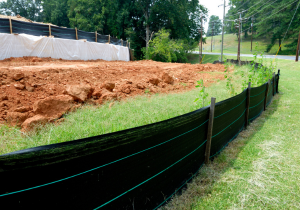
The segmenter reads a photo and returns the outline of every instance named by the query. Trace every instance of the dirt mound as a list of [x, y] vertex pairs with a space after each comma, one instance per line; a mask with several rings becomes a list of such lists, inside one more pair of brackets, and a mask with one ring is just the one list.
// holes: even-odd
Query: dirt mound
[[[224, 79], [224, 75], [219, 73], [225, 71], [224, 66], [220, 64], [190, 64], [164, 63], [152, 61], [137, 61], [133, 62], [93, 60], [89, 61], [73, 61], [49, 58], [24, 57], [20, 58], [11, 58], [0, 61], [0, 121], [19, 125], [27, 119], [31, 118], [38, 114], [44, 115], [33, 108], [35, 103], [40, 103], [44, 100], [63, 96], [70, 97], [69, 94], [74, 98], [76, 102], [72, 102], [73, 105], [80, 104], [84, 101], [96, 104], [101, 104], [108, 100], [121, 100], [132, 96], [153, 93], [160, 93], [179, 92], [189, 90], [195, 88], [196, 80], [203, 79], [205, 85]], [[32, 122], [42, 121], [41, 118], [34, 118]], [[84, 88], [75, 88], [71, 89], [67, 87], [76, 87], [80, 85]], [[63, 114], [51, 113], [55, 116], [60, 116]], [[49, 112], [57, 112], [54, 110], [49, 109]], [[60, 110], [61, 113], [67, 110]]]

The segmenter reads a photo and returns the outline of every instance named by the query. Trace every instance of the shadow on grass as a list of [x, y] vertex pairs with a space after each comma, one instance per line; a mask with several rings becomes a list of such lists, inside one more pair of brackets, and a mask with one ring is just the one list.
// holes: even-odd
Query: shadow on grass
[[201, 202], [203, 199], [211, 197], [212, 190], [214, 186], [228, 170], [232, 169], [240, 153], [245, 147], [249, 143], [251, 142], [254, 137], [256, 133], [263, 129], [264, 123], [271, 118], [274, 113], [276, 113], [280, 100], [282, 93], [278, 93], [280, 94], [275, 95], [265, 112], [264, 112], [255, 120], [248, 126], [248, 128], [240, 133], [237, 138], [232, 141], [222, 152], [211, 161], [209, 165], [205, 165], [185, 188], [181, 190], [181, 194], [178, 194], [172, 198], [167, 205], [166, 205], [159, 209], [167, 209], [165, 210], [174, 209], [202, 209]]

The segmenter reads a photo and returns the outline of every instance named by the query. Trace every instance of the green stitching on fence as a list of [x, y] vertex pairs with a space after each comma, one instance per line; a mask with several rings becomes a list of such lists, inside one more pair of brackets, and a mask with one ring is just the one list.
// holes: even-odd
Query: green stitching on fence
[[171, 165], [158, 173], [157, 174], [153, 176], [141, 183], [130, 189], [116, 197], [107, 202], [96, 208], [93, 210], [96, 210], [108, 204], [122, 196], [138, 187], [152, 179], [164, 172], [178, 163], [195, 152], [196, 151], [205, 144], [207, 140], [205, 140], [200, 146], [187, 155]]
[[221, 133], [229, 127], [234, 123], [241, 118], [247, 109], [245, 109], [241, 116], [229, 125], [221, 131], [215, 135], [211, 137], [213, 138]]
[[231, 109], [220, 115], [216, 117], [213, 118], [215, 119], [225, 114], [239, 106], [248, 98], [246, 97], [240, 104]]
[[147, 149], [141, 151], [125, 157], [111, 162], [86, 171], [68, 177], [55, 181], [41, 185], [17, 191], [4, 194], [0, 195], [0, 197], [1, 197], [17, 193], [34, 189], [45, 186], [63, 181], [68, 179], [73, 178], [80, 175], [85, 174], [87, 173], [95, 170], [106, 166], [120, 161], [128, 158], [141, 153], [149, 150], [164, 144], [173, 140], [190, 132], [193, 131], [208, 122], [208, 120], [205, 121], [205, 122], [193, 129], [175, 137], [169, 140], [162, 143], [156, 145]]
[[267, 90], [263, 90], [263, 91], [256, 95], [252, 96], [249, 97], [255, 97], [266, 91]]
[[243, 129], [245, 124], [244, 123], [242, 127], [239, 131], [231, 140], [226, 143], [226, 145], [215, 154], [209, 157], [211, 158], [219, 154], [228, 144], [236, 138]]
[[203, 167], [204, 163], [199, 167], [199, 168], [196, 173], [195, 173], [182, 185], [177, 189], [176, 189], [174, 193], [172, 194], [167, 198], [159, 205], [155, 208], [152, 210], [155, 210], [159, 208], [161, 206], [175, 194], [185, 185], [194, 177], [195, 177], [198, 172], [199, 172], [202, 167]]

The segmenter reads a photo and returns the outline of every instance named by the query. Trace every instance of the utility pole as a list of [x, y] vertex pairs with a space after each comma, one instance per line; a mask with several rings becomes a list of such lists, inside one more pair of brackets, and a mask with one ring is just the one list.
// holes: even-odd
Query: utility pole
[[299, 49], [300, 45], [299, 47], [300, 43], [300, 33], [299, 31], [298, 43], [297, 47], [296, 58], [295, 62], [298, 62], [299, 54]]
[[253, 35], [253, 17], [252, 15], [252, 19], [251, 30], [251, 51], [252, 53], [252, 49]]
[[226, 4], [225, 0], [224, 0], [224, 4], [223, 7], [224, 5], [223, 18], [222, 33], [222, 39], [221, 54], [221, 62], [223, 62], [223, 51], [224, 37], [224, 28], [225, 14], [225, 2]]
[[212, 51], [212, 44], [214, 33], [214, 21], [213, 23], [212, 32], [211, 45], [211, 53]]

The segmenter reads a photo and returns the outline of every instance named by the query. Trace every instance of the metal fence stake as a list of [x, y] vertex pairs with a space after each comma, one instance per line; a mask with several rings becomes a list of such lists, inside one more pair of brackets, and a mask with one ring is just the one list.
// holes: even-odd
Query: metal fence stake
[[211, 101], [209, 117], [208, 127], [207, 138], [206, 148], [205, 155], [205, 164], [209, 164], [210, 153], [211, 147], [211, 142], [212, 136], [213, 124], [214, 118], [215, 104], [216, 98], [213, 98], [212, 96]]
[[251, 82], [248, 83], [247, 94], [246, 109], [245, 123], [245, 127], [246, 129], [249, 123], [249, 114], [250, 100], [251, 84]]
[[266, 110], [267, 100], [268, 93], [270, 84], [270, 79], [269, 79], [267, 84], [265, 96], [264, 105], [264, 112]]

